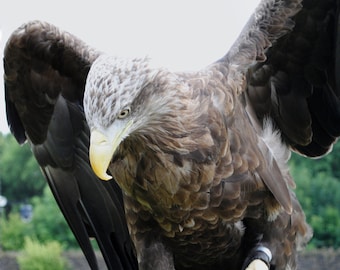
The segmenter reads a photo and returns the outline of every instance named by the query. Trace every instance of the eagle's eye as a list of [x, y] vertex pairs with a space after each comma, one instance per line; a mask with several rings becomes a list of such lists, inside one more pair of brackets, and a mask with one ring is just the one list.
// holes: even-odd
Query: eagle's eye
[[121, 111], [120, 112], [118, 115], [119, 120], [120, 119], [123, 119], [129, 115], [131, 110], [130, 108], [126, 108]]

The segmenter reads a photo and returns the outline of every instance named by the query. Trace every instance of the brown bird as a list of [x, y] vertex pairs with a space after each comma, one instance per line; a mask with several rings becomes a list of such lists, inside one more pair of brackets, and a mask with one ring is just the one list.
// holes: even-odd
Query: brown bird
[[[262, 0], [229, 52], [221, 59], [201, 70], [193, 72], [175, 72], [151, 66], [148, 59], [127, 59], [105, 55], [90, 48], [73, 36], [46, 23], [34, 22], [23, 26], [11, 36], [5, 52], [5, 77], [7, 112], [12, 132], [20, 143], [28, 139], [58, 201], [93, 268], [94, 264], [86, 239], [93, 234], [101, 244], [101, 249], [111, 270], [116, 262], [134, 267], [134, 252], [124, 225], [122, 205], [115, 182], [122, 188], [126, 218], [138, 260], [139, 269], [270, 269], [281, 270], [296, 269], [297, 251], [307, 243], [311, 236], [311, 231], [293, 190], [295, 184], [289, 173], [287, 162], [292, 150], [310, 157], [317, 157], [328, 153], [340, 134], [340, 112], [338, 71], [339, 43], [338, 38], [339, 2], [334, 0], [315, 1], [311, 0]], [[97, 176], [107, 182], [97, 180], [88, 169], [90, 163]], [[69, 190], [71, 184], [76, 192], [74, 198]], [[89, 160], [87, 156], [89, 131], [90, 135]], [[77, 224], [85, 224], [79, 232]]]

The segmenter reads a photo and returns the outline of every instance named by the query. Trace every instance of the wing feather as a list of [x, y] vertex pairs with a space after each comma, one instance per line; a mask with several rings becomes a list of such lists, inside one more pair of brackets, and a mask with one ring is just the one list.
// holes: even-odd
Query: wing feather
[[[274, 262], [279, 268], [291, 260], [294, 266], [295, 236], [300, 235], [307, 241], [310, 235], [301, 207], [289, 187], [294, 184], [285, 167], [288, 156], [285, 145], [281, 148], [282, 142], [302, 154], [314, 157], [327, 153], [340, 134], [340, 109], [337, 73], [338, 41], [333, 34], [338, 33], [337, 24], [339, 17], [338, 1], [286, 0], [263, 0], [226, 56], [203, 71], [197, 73], [175, 74], [181, 82], [187, 82], [182, 99], [202, 99], [198, 106], [187, 110], [198, 115], [185, 115], [190, 131], [173, 139], [169, 134], [157, 141], [157, 134], [147, 134], [158, 147], [143, 148], [131, 135], [123, 142], [128, 149], [124, 154], [128, 170], [114, 157], [110, 166], [111, 174], [126, 180], [121, 183], [135, 198], [126, 198], [131, 233], [137, 240], [147, 234], [154, 236], [153, 228], [157, 222], [166, 237], [173, 238], [178, 232], [180, 245], [191, 248], [185, 236], [185, 229], [190, 228], [199, 241], [206, 232], [208, 223], [214, 226], [219, 218], [232, 223], [241, 219], [245, 226], [244, 245], [250, 239], [258, 239], [256, 234], [263, 233], [263, 242], [268, 242], [274, 252], [285, 253]], [[97, 181], [89, 167], [87, 154], [89, 131], [82, 110], [83, 89], [88, 70], [95, 58], [100, 54], [72, 36], [46, 24], [32, 23], [19, 29], [10, 41], [5, 53], [5, 70], [7, 113], [13, 134], [21, 144], [27, 137], [58, 202], [86, 255], [91, 266], [96, 266], [94, 255], [89, 245], [88, 237], [93, 235], [97, 238], [109, 268], [134, 269], [135, 258], [125, 225], [120, 190], [114, 185]], [[272, 123], [273, 145], [264, 138], [268, 122]], [[219, 251], [219, 245], [202, 248], [207, 243], [200, 243], [202, 250], [210, 254]], [[200, 218], [194, 219], [185, 213], [191, 209], [198, 209], [193, 213]], [[239, 235], [228, 234], [238, 247]], [[164, 149], [164, 155], [153, 159], [158, 149]], [[169, 118], [162, 128], [174, 121], [173, 126], [179, 126], [177, 121]], [[241, 225], [233, 224], [237, 233], [243, 232]], [[182, 186], [175, 182], [176, 178], [184, 180]], [[175, 249], [175, 257], [183, 251]], [[212, 97], [211, 103], [202, 97]], [[187, 94], [192, 88], [192, 98]], [[245, 245], [246, 252], [252, 247]], [[198, 127], [189, 124], [198, 122]], [[181, 212], [176, 208], [182, 204]], [[162, 71], [155, 78], [161, 78]], [[290, 239], [281, 234], [288, 234]]]
[[325, 1], [321, 2], [304, 0], [278, 1], [267, 0], [262, 1], [234, 44], [226, 56], [219, 61], [235, 67], [240, 72], [247, 76], [247, 85], [246, 92], [250, 104], [254, 109], [255, 116], [262, 122], [267, 118], [271, 118], [282, 133], [283, 140], [294, 150], [304, 155], [312, 157], [322, 156], [330, 151], [340, 133], [340, 102], [339, 98], [340, 94], [338, 79], [336, 75], [340, 69], [336, 60], [339, 56], [338, 45], [338, 31], [339, 9], [337, 1]]
[[82, 105], [84, 86], [88, 71], [92, 63], [100, 53], [94, 50], [67, 32], [63, 32], [49, 24], [41, 22], [31, 22], [21, 27], [12, 35], [7, 44], [4, 55], [6, 104], [8, 122], [12, 132], [20, 144], [28, 141], [59, 206], [65, 217], [88, 261], [91, 269], [98, 269], [96, 257], [89, 239], [95, 237], [105, 259], [108, 269], [138, 269], [133, 246], [127, 229], [121, 191], [115, 182], [105, 183], [99, 180], [93, 173], [88, 161], [89, 131], [84, 115]]

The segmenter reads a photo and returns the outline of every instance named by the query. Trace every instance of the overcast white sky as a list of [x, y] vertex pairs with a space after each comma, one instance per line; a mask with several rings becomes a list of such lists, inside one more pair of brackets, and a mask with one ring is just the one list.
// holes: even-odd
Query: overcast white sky
[[[223, 56], [236, 38], [260, 0], [241, 0], [237, 1], [223, 0], [118, 0], [106, 1], [102, 0], [90, 1], [54, 0], [56, 1], [38, 0], [23, 1], [19, 0], [2, 0], [0, 4], [0, 46], [2, 59], [5, 44], [11, 33], [22, 24], [28, 21], [37, 19], [47, 21], [76, 35], [92, 46], [111, 54], [131, 57], [148, 55], [156, 63], [177, 70], [188, 70], [197, 69], [209, 64]], [[0, 74], [0, 132], [8, 132], [5, 111], [3, 88], [3, 70], [1, 61]]]

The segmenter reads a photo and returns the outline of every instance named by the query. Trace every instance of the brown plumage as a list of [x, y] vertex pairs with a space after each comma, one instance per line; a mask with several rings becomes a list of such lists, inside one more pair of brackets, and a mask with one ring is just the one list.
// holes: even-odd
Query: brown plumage
[[[67, 33], [60, 32], [50, 25], [36, 22], [26, 25], [14, 34], [7, 45], [5, 60], [7, 111], [13, 134], [21, 141], [25, 140], [24, 129], [35, 150], [40, 148], [36, 145], [49, 142], [47, 134], [56, 134], [50, 122], [66, 119], [76, 122], [73, 115], [80, 114], [84, 120], [80, 106], [83, 101], [88, 128], [85, 123], [79, 128], [91, 131], [89, 154], [91, 166], [100, 179], [110, 180], [107, 168], [114, 179], [103, 184], [110, 186], [115, 180], [123, 191], [126, 218], [137, 253], [140, 269], [245, 269], [249, 264], [252, 269], [264, 269], [253, 265], [263, 261], [273, 269], [295, 269], [297, 252], [312, 236], [293, 189], [295, 185], [286, 164], [292, 149], [312, 158], [329, 152], [340, 133], [339, 91], [336, 78], [338, 1], [287, 1], [263, 0], [229, 52], [218, 61], [197, 72], [172, 72], [150, 66], [148, 59], [126, 59], [99, 54]], [[61, 98], [75, 110], [69, 115], [61, 115], [55, 108]], [[96, 209], [109, 208], [103, 201], [91, 206]], [[34, 151], [42, 166], [45, 153]], [[102, 194], [105, 200], [112, 201], [112, 194]], [[57, 195], [57, 200], [66, 207], [65, 199]], [[83, 190], [84, 194], [94, 193], [89, 186]], [[49, 151], [52, 158], [58, 150]], [[60, 139], [59, 148], [63, 145], [65, 139]], [[82, 180], [76, 183], [82, 190]], [[119, 242], [114, 242], [114, 247], [120, 248]], [[92, 231], [102, 230], [94, 225]], [[66, 134], [66, 139], [73, 136]]]

